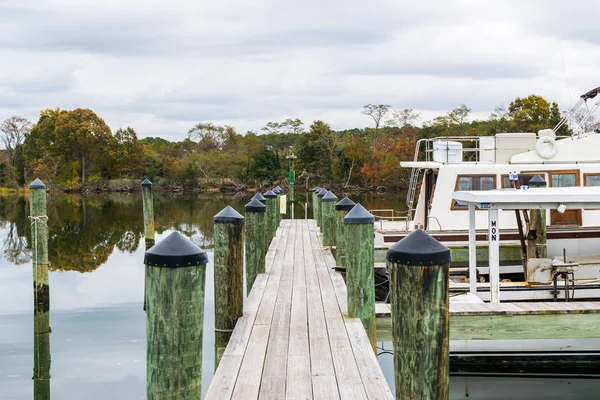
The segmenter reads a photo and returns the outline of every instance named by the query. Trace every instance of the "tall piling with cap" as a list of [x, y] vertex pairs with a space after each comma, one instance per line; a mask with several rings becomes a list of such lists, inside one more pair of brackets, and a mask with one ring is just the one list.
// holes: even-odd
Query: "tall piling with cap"
[[322, 206], [322, 199], [327, 192], [329, 190], [322, 188], [321, 188], [317, 194], [317, 201], [318, 205], [317, 210], [317, 226], [320, 227], [322, 233], [323, 225], [323, 220], [322, 215], [323, 217]]
[[323, 213], [323, 224], [322, 228], [323, 234], [322, 238], [323, 242], [323, 246], [334, 246], [336, 239], [335, 211], [335, 204], [339, 198], [329, 190], [323, 197], [321, 204], [323, 208], [322, 215]]
[[336, 231], [335, 242], [336, 249], [335, 253], [336, 255], [336, 266], [346, 266], [346, 230], [344, 222], [344, 218], [355, 205], [353, 201], [347, 197], [344, 197], [343, 199], [335, 204], [335, 227]]
[[348, 312], [349, 317], [360, 318], [369, 338], [374, 351], [376, 350], [376, 331], [374, 273], [374, 216], [370, 213], [360, 204], [356, 204], [344, 218], [344, 222], [346, 230], [347, 249], [346, 256], [346, 277]]
[[282, 218], [282, 214], [281, 201], [283, 190], [280, 186], [276, 186], [273, 190], [277, 195], [277, 226], [279, 226], [279, 224]]
[[232, 333], [238, 318], [243, 315], [243, 265], [244, 217], [234, 210], [231, 206], [227, 206], [214, 217], [214, 285], [215, 307], [215, 370], [218, 365]]
[[46, 186], [41, 180], [35, 179], [30, 185], [30, 218], [32, 241], [32, 257], [34, 300], [34, 366], [33, 370], [34, 390], [34, 398], [39, 399], [50, 399], [50, 317], [48, 243], [48, 219], [46, 214], [47, 204]]
[[266, 214], [267, 238], [267, 249], [270, 244], [276, 233], [278, 222], [276, 212], [277, 214], [277, 194], [273, 190], [269, 190], [263, 194], [266, 200], [266, 205], [267, 209]]
[[396, 395], [396, 399], [449, 399], [449, 306], [448, 293], [450, 250], [422, 230], [417, 230], [407, 237], [393, 245], [387, 252], [387, 266], [390, 276], [392, 327]]
[[312, 191], [312, 199], [311, 197], [312, 205], [313, 219], [317, 221], [317, 225], [318, 227], [318, 197], [317, 197], [319, 190], [320, 192], [320, 187], [316, 186], [318, 187], [313, 188]]
[[265, 272], [265, 263], [266, 249], [265, 245], [266, 237], [266, 226], [265, 222], [266, 212], [266, 206], [257, 199], [252, 199], [249, 203], [245, 205], [245, 256], [246, 278], [246, 293], [249, 294], [257, 275]]
[[153, 203], [152, 182], [146, 179], [141, 183], [142, 189], [142, 199], [144, 222], [144, 235], [146, 246], [146, 250], [154, 245], [155, 235], [154, 219], [153, 208]]
[[207, 254], [178, 232], [174, 232], [145, 252], [144, 259], [147, 288], [146, 326], [147, 354], [146, 361], [147, 399], [199, 399], [202, 392], [202, 354], [205, 282]]

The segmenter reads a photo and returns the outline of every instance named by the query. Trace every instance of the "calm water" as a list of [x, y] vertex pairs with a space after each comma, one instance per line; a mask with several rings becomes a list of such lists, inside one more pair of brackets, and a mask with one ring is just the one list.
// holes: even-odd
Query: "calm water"
[[[142, 208], [140, 194], [112, 194], [101, 196], [50, 196], [48, 205], [50, 262], [51, 394], [53, 399], [145, 399], [145, 315], [142, 309], [144, 271], [142, 262], [144, 254]], [[34, 361], [32, 273], [28, 245], [30, 234], [27, 199], [17, 196], [7, 196], [0, 199], [0, 399], [33, 399], [33, 380]], [[197, 197], [164, 195], [155, 195], [157, 241], [174, 230], [184, 233], [195, 243], [209, 252], [210, 263], [207, 267], [204, 332], [203, 393], [212, 379], [214, 360], [213, 321], [212, 217], [228, 204], [241, 211], [249, 196], [226, 197], [215, 195]], [[451, 398], [525, 398], [534, 399], [597, 398], [600, 386], [597, 380], [521, 379], [506, 377], [451, 377]], [[370, 209], [393, 208], [399, 211], [405, 207], [402, 195], [375, 195], [351, 196]], [[378, 357], [389, 382], [393, 385], [392, 355], [384, 353]], [[298, 203], [294, 210], [296, 218], [304, 218], [303, 193], [296, 196]], [[311, 217], [310, 204], [306, 212]]]

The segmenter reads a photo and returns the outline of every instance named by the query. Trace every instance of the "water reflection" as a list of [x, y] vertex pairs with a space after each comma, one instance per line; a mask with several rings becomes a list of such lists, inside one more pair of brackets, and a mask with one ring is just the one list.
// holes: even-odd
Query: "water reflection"
[[50, 347], [50, 314], [49, 285], [34, 285], [34, 346], [33, 369], [34, 395], [34, 400], [43, 400], [50, 399], [50, 366], [51, 362]]

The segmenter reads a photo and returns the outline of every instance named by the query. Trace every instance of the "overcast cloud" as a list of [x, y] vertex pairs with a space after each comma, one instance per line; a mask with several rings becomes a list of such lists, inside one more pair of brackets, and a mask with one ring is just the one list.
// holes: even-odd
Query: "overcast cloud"
[[366, 103], [389, 104], [396, 108], [415, 108], [426, 120], [464, 104], [473, 109], [474, 117], [486, 117], [497, 105], [507, 105], [515, 97], [536, 93], [556, 102], [567, 110], [583, 92], [600, 85], [600, 23], [600, 4], [581, 0], [567, 2], [536, 0], [406, 2], [395, 0], [311, 0], [295, 1], [269, 0], [169, 1], [135, 0], [0, 0], [0, 120], [19, 114], [35, 122], [43, 108], [91, 108], [113, 128], [133, 126], [141, 137], [157, 136], [180, 141], [194, 123], [210, 121], [235, 126], [240, 133], [261, 128], [266, 122], [300, 117], [307, 127], [314, 119], [322, 119], [337, 129], [368, 126], [370, 121], [359, 112]]

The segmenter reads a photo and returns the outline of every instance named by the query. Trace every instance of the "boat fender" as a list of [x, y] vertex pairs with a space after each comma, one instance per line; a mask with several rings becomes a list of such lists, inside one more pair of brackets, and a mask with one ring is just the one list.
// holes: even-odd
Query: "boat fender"
[[543, 136], [538, 139], [536, 145], [536, 151], [538, 155], [542, 158], [547, 159], [554, 157], [558, 151], [555, 139], [549, 136]]

